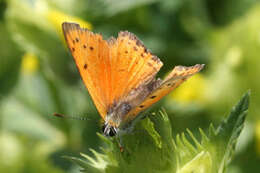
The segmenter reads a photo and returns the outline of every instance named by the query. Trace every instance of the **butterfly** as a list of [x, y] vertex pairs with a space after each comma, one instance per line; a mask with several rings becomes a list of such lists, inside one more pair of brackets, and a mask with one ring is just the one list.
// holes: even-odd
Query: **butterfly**
[[67, 45], [74, 59], [79, 72], [84, 83], [98, 111], [104, 122], [103, 129], [104, 136], [114, 136], [128, 128], [132, 122], [140, 117], [140, 113], [158, 101], [190, 77], [201, 70], [205, 64], [197, 64], [193, 66], [177, 66], [162, 80], [155, 76], [163, 65], [159, 58], [151, 53], [135, 35], [127, 31], [120, 31], [117, 38], [112, 37], [105, 41], [100, 34], [96, 34], [84, 28], [81, 28], [79, 24], [64, 22], [62, 28]]

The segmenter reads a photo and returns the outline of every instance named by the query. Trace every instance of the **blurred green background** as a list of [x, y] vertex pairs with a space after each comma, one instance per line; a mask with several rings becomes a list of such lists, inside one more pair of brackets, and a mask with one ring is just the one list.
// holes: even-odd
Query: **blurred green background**
[[[116, 36], [119, 31], [127, 30], [136, 34], [152, 52], [164, 62], [164, 66], [159, 75], [162, 77], [176, 65], [193, 65], [199, 63], [206, 64], [205, 69], [185, 83], [151, 109], [157, 110], [163, 106], [169, 115], [173, 125], [173, 134], [184, 131], [187, 127], [196, 134], [198, 127], [206, 129], [211, 122], [218, 124], [246, 90], [251, 89], [252, 94], [250, 109], [245, 127], [239, 139], [234, 159], [226, 172], [236, 173], [255, 172], [260, 169], [260, 84], [259, 80], [260, 68], [260, 2], [255, 0], [129, 0], [0, 0], [0, 172], [14, 173], [19, 172], [29, 173], [40, 172], [58, 173], [67, 172], [78, 172], [79, 168], [60, 156], [79, 156], [80, 152], [90, 154], [89, 149], [99, 150], [102, 143], [95, 133], [100, 132], [100, 118], [81, 80], [71, 56], [65, 44], [61, 29], [61, 23], [65, 21], [75, 22], [96, 32], [102, 33], [105, 38]], [[51, 115], [55, 112], [82, 117], [87, 117], [88, 121], [77, 121], [69, 119], [59, 119]]]

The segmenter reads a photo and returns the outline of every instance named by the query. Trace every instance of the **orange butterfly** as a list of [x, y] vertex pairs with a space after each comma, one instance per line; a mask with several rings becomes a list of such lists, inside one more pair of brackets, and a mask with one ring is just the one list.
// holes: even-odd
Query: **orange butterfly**
[[168, 76], [164, 80], [156, 79], [156, 75], [163, 65], [159, 58], [148, 51], [140, 40], [133, 34], [129, 32], [119, 32], [117, 39], [112, 37], [108, 40], [104, 40], [100, 34], [95, 34], [87, 29], [81, 28], [78, 24], [64, 22], [62, 26], [65, 38], [68, 46], [71, 52], [84, 83], [92, 98], [96, 107], [104, 121], [103, 132], [106, 136], [114, 136], [121, 130], [125, 130], [139, 117], [138, 114], [159, 100], [177, 87], [188, 78], [198, 72], [203, 68], [204, 64], [198, 64], [194, 66], [187, 67], [183, 66], [176, 66]]

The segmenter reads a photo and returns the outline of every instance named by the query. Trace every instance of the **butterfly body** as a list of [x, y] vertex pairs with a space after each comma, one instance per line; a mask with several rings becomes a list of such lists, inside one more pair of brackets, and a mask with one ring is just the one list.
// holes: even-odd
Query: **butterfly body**
[[[119, 129], [127, 131], [130, 131], [127, 129], [131, 129], [132, 126], [130, 125], [133, 120], [134, 119], [127, 119], [126, 115], [132, 110], [136, 109], [137, 106], [144, 101], [151, 92], [153, 92], [156, 87], [158, 87], [161, 81], [162, 80], [158, 79], [150, 82], [145, 85], [141, 86], [138, 88], [131, 91], [127, 97], [120, 102], [115, 102], [109, 110], [107, 115], [105, 119], [105, 125], [104, 134], [109, 134], [109, 131], [106, 131], [110, 128], [117, 133]], [[113, 128], [116, 127], [116, 129]]]
[[204, 65], [200, 64], [188, 67], [182, 66], [176, 66], [168, 76], [164, 80], [156, 79], [156, 75], [163, 64], [160, 59], [147, 50], [141, 41], [133, 34], [127, 31], [119, 33], [117, 39], [113, 37], [107, 40], [103, 40], [102, 36], [82, 28], [77, 24], [64, 22], [62, 26], [65, 38], [79, 71], [85, 85], [89, 92], [96, 107], [104, 121], [103, 131], [106, 136], [114, 136], [119, 132], [128, 128], [135, 120], [139, 118], [138, 114], [158, 101], [183, 82], [188, 78], [202, 69]]

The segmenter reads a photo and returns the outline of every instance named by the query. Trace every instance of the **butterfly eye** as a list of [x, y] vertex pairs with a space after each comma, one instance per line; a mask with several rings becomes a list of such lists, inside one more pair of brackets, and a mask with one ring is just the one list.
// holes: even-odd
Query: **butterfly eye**
[[112, 137], [116, 135], [117, 133], [117, 129], [116, 131], [115, 127], [112, 127], [108, 125], [104, 124], [102, 127], [102, 131], [105, 136], [109, 136]]
[[115, 131], [114, 127], [111, 127], [109, 132], [109, 136], [112, 137], [116, 135], [116, 129]]

